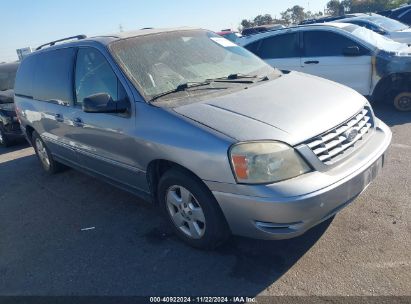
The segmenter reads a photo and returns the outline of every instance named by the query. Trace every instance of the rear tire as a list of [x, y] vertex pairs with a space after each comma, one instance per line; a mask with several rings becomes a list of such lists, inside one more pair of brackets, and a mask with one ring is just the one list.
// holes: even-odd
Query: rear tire
[[222, 244], [230, 235], [228, 227], [223, 214], [216, 200], [210, 191], [198, 178], [187, 172], [181, 169], [172, 168], [161, 177], [158, 188], [158, 200], [168, 222], [179, 237], [186, 243], [193, 247], [203, 249], [213, 249]]
[[33, 131], [32, 138], [32, 144], [36, 153], [37, 157], [38, 157], [43, 168], [46, 172], [50, 174], [54, 174], [62, 171], [65, 167], [65, 166], [55, 161], [52, 155], [44, 142], [36, 131]]
[[411, 111], [411, 92], [400, 92], [394, 96], [394, 98], [393, 103], [395, 108], [399, 111], [405, 112], [410, 111]]

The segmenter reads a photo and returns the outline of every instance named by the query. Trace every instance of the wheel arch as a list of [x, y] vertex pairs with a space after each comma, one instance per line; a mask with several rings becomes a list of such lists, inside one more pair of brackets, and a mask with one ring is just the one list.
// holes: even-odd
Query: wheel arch
[[31, 144], [32, 140], [33, 132], [35, 132], [35, 129], [32, 127], [28, 125], [25, 127], [26, 133], [26, 135], [30, 142]]
[[158, 203], [157, 196], [157, 192], [158, 184], [160, 180], [164, 173], [172, 168], [175, 168], [182, 171], [187, 173], [201, 183], [208, 189], [208, 188], [201, 179], [194, 172], [183, 166], [173, 161], [168, 160], [164, 159], [155, 159], [150, 162], [147, 167], [147, 181], [149, 186], [150, 192], [152, 198], [152, 202], [156, 204]]
[[387, 98], [391, 99], [393, 93], [398, 92], [402, 90], [407, 90], [411, 91], [411, 71], [406, 73], [393, 73], [386, 76], [379, 80], [374, 90], [372, 95], [372, 99], [375, 103], [379, 103], [383, 101]]

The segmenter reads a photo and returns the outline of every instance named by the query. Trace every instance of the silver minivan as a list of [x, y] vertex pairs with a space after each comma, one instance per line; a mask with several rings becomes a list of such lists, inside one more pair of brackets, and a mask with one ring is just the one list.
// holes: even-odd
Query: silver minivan
[[384, 163], [384, 155], [391, 141], [391, 133], [388, 127], [375, 116], [371, 107], [365, 98], [353, 90], [331, 81], [297, 72], [284, 73], [269, 66], [250, 52], [211, 32], [199, 29], [180, 28], [163, 30], [153, 29], [89, 38], [82, 36], [71, 37], [68, 41], [55, 41], [41, 47], [22, 62], [17, 74], [15, 89], [15, 103], [23, 131], [34, 148], [43, 167], [49, 173], [56, 173], [67, 165], [116, 185], [160, 206], [176, 233], [190, 245], [200, 248], [212, 248], [220, 244], [231, 234], [270, 240], [290, 238], [300, 235], [319, 223], [331, 217], [361, 194], [380, 171]]

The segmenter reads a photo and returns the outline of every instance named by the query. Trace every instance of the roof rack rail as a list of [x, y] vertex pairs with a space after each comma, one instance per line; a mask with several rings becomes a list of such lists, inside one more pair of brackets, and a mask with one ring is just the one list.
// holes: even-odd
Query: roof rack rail
[[40, 46], [35, 49], [38, 50], [39, 50], [43, 48], [43, 47], [50, 46], [54, 46], [56, 43], [61, 42], [68, 40], [76, 39], [79, 40], [87, 38], [87, 36], [85, 35], [75, 35], [77, 36], [73, 36], [57, 40], [50, 42], [47, 43]]

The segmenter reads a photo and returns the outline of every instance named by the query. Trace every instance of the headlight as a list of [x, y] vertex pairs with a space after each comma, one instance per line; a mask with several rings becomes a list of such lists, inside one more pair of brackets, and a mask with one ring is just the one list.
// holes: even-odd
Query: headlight
[[285, 144], [277, 142], [250, 142], [237, 144], [232, 147], [229, 153], [234, 174], [239, 183], [256, 184], [273, 183], [292, 178], [311, 171], [310, 167], [307, 164], [295, 150], [289, 146]]

